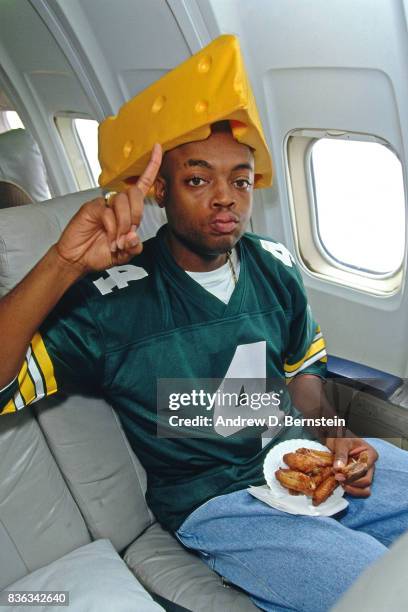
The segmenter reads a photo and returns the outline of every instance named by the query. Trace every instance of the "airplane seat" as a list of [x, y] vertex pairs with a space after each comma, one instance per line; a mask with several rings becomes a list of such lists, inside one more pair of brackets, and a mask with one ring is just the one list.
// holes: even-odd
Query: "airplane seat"
[[[251, 612], [257, 609], [243, 591], [228, 585], [194, 553], [188, 551], [168, 532], [157, 523], [145, 500], [146, 474], [132, 449], [112, 408], [101, 398], [73, 395], [68, 397], [55, 396], [17, 413], [0, 417], [0, 525], [0, 564], [8, 570], [0, 576], [0, 589], [20, 587], [35, 579], [48, 590], [70, 584], [69, 572], [77, 572], [71, 588], [71, 606], [88, 583], [88, 569], [82, 579], [78, 577], [81, 560], [85, 555], [97, 573], [99, 566], [94, 558], [101, 560], [103, 570], [106, 556], [117, 565], [118, 582], [107, 581], [116, 598], [114, 605], [100, 608], [121, 611], [121, 589], [113, 589], [124, 578], [123, 567], [133, 577], [132, 598], [136, 608], [148, 612], [160, 603], [169, 612], [187, 610], [216, 612], [220, 609], [241, 612]], [[17, 283], [56, 240], [68, 221], [84, 201], [100, 196], [100, 190], [95, 189], [52, 199], [47, 202], [0, 210], [0, 295], [4, 295]], [[148, 200], [140, 230], [143, 240], [155, 234], [165, 220], [165, 214], [156, 204]], [[140, 584], [148, 590], [156, 601], [144, 599]], [[104, 555], [96, 554], [92, 546], [104, 546]], [[128, 565], [120, 567], [119, 552]], [[44, 582], [44, 572], [55, 580]], [[109, 597], [101, 587], [101, 597]], [[122, 588], [124, 598], [130, 590]], [[98, 609], [88, 605], [89, 612]]]
[[48, 185], [45, 165], [39, 147], [30, 134], [25, 129], [14, 129], [0, 134], [0, 208], [18, 206], [32, 202], [38, 202], [46, 200], [51, 197]]

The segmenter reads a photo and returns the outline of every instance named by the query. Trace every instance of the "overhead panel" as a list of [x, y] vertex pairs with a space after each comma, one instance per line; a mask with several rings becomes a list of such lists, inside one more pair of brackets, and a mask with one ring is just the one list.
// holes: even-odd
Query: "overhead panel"
[[[99, 62], [98, 53], [103, 57], [105, 70], [109, 70], [110, 76], [120, 92], [121, 103], [129, 99], [159, 78], [166, 72], [192, 55], [180, 29], [167, 3], [162, 0], [121, 0], [114, 2], [110, 0], [73, 0], [67, 3], [63, 0], [58, 0], [60, 8], [73, 27], [75, 17], [80, 12], [84, 20], [80, 25], [84, 33], [88, 27], [96, 36], [92, 46], [87, 47], [86, 37], [82, 36], [81, 43], [87, 52], [88, 59], [97, 66]], [[103, 71], [98, 75], [103, 80]], [[117, 112], [118, 106], [111, 111]]]
[[[66, 106], [81, 112], [91, 112], [89, 104], [74, 73], [59, 47], [42, 21], [31, 5], [23, 0], [17, 2], [7, 2], [1, 6], [0, 32], [1, 45], [5, 50], [11, 61], [12, 65], [3, 69], [11, 72], [9, 76], [11, 81], [17, 84], [15, 74], [23, 77], [37, 101], [38, 106], [41, 112], [52, 115], [55, 111], [63, 110]], [[62, 107], [60, 89], [57, 85], [61, 79], [69, 83], [69, 87], [64, 86], [64, 98]]]

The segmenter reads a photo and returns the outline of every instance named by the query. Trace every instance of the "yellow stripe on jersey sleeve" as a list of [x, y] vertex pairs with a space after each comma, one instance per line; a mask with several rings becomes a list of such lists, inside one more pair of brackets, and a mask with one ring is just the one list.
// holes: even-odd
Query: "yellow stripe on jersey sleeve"
[[54, 373], [54, 368], [43, 341], [41, 335], [37, 332], [34, 336], [31, 344], [33, 352], [37, 361], [46, 384], [46, 396], [56, 392], [58, 388]]
[[18, 376], [19, 390], [22, 397], [25, 405], [33, 401], [36, 397], [36, 392], [34, 384], [28, 373], [28, 363], [26, 358]]
[[7, 403], [1, 412], [1, 414], [11, 413], [21, 409], [25, 406], [42, 398], [56, 392], [58, 388], [54, 373], [54, 368], [40, 333], [36, 333], [27, 351], [24, 363], [18, 375], [18, 388], [11, 399]]
[[284, 367], [285, 375], [291, 378], [304, 369], [317, 361], [327, 362], [327, 356], [324, 338], [322, 337], [317, 338], [316, 336], [320, 336], [319, 330], [315, 337], [315, 339], [311, 344], [308, 350], [301, 360], [300, 360], [294, 364], [289, 364], [285, 361]]
[[9, 401], [1, 411], [1, 415], [3, 415], [7, 413], [12, 413], [17, 411], [15, 410], [17, 410], [13, 399], [10, 399]]
[[284, 368], [286, 372], [293, 372], [298, 369], [302, 366], [304, 362], [325, 348], [325, 343], [323, 338], [313, 341], [304, 357], [300, 360], [294, 364], [289, 364], [285, 362]]

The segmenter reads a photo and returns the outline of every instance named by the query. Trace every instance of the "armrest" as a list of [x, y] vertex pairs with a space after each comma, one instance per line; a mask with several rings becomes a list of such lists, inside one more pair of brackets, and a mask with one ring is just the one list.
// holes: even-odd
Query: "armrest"
[[364, 390], [383, 399], [389, 399], [398, 388], [403, 384], [403, 380], [399, 377], [349, 360], [329, 355], [327, 364], [328, 370], [328, 378], [335, 378], [339, 379], [343, 382]]

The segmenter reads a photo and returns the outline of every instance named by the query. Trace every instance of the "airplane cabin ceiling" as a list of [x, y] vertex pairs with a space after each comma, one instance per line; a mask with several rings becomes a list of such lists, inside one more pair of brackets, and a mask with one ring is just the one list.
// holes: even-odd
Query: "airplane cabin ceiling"
[[43, 17], [47, 10], [55, 15], [65, 32], [76, 44], [77, 49], [89, 72], [95, 72], [100, 83], [106, 82], [109, 91], [105, 115], [117, 111], [121, 104], [162, 76], [165, 72], [189, 57], [191, 52], [168, 3], [162, 0], [121, 0], [115, 3], [108, 0], [58, 0], [54, 2], [44, 0], [41, 4]]

